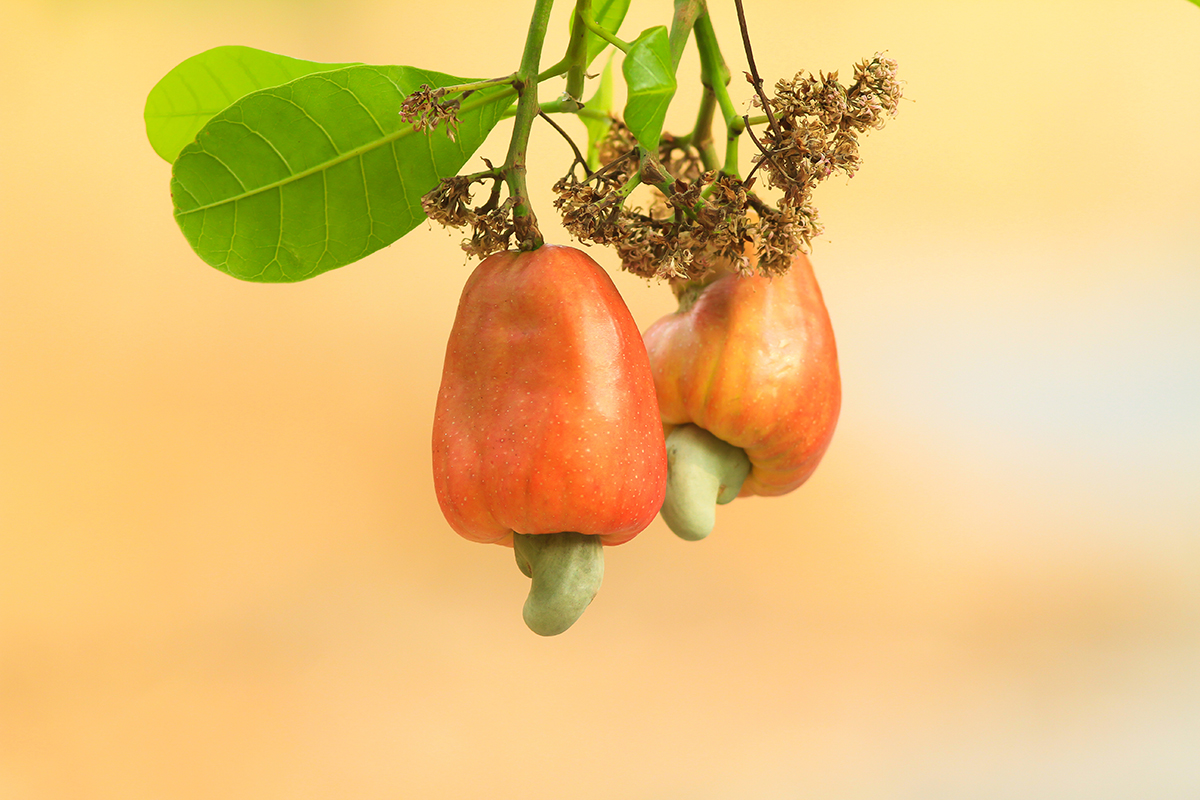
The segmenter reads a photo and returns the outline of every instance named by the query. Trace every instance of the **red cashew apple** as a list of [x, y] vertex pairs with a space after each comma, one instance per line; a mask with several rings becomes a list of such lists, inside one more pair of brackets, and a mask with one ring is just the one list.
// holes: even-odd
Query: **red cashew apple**
[[569, 627], [593, 599], [603, 574], [602, 545], [618, 545], [631, 539], [651, 522], [663, 503], [666, 475], [666, 452], [648, 357], [637, 326], [609, 276], [591, 257], [573, 247], [545, 246], [530, 252], [505, 251], [484, 259], [466, 282], [449, 339], [433, 429], [434, 486], [444, 516], [455, 531], [473, 541], [514, 546], [518, 566], [533, 580], [523, 616], [534, 632], [553, 636]]
[[655, 322], [644, 335], [652, 366], [662, 420], [668, 429], [669, 476], [663, 518], [680, 537], [694, 540], [706, 537], [715, 523], [714, 503], [726, 503], [741, 495], [782, 495], [797, 488], [813, 473], [830, 443], [840, 410], [841, 392], [836, 346], [831, 323], [809, 259], [800, 253], [786, 274], [777, 277], [741, 276], [722, 269], [708, 282], [679, 289], [680, 310]]

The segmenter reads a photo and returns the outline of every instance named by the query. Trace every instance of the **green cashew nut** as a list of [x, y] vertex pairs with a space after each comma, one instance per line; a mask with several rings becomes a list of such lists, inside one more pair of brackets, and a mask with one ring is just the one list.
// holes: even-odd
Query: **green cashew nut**
[[564, 632], [579, 618], [598, 592], [604, 573], [603, 548], [599, 536], [568, 532], [530, 535], [513, 533], [513, 544], [517, 565], [526, 576], [532, 579], [531, 587], [523, 609], [523, 618], [530, 629], [541, 636], [553, 636]]
[[751, 469], [750, 461], [743, 450], [720, 439], [704, 429], [691, 423], [673, 429], [666, 439], [668, 470], [666, 493], [661, 515], [672, 531], [685, 540], [696, 541], [709, 536], [715, 524], [715, 504], [727, 504], [737, 497]]

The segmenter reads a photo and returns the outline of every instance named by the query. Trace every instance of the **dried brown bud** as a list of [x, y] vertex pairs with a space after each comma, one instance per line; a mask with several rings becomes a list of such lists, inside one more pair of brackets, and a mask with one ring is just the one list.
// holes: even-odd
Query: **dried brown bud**
[[471, 198], [470, 179], [464, 176], [454, 176], [440, 182], [437, 187], [422, 197], [422, 208], [430, 219], [450, 227], [461, 227], [471, 222], [474, 215], [469, 205]]
[[414, 130], [419, 132], [436, 129], [439, 125], [443, 125], [447, 135], [452, 141], [456, 140], [459, 122], [457, 114], [461, 104], [460, 99], [442, 100], [446, 93], [442, 88], [434, 89], [426, 83], [410, 94], [403, 100], [399, 114], [402, 120], [412, 124]]
[[493, 253], [509, 249], [510, 243], [515, 231], [512, 215], [513, 199], [508, 198], [496, 208], [476, 216], [473, 222], [473, 232], [471, 238], [463, 241], [461, 245], [463, 250], [469, 254], [479, 258], [483, 258]]

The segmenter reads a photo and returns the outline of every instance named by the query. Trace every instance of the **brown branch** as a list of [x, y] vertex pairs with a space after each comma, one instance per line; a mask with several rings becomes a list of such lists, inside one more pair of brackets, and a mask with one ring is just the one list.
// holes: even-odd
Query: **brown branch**
[[742, 183], [748, 183], [753, 176], [755, 171], [761, 166], [764, 160], [769, 160], [775, 168], [782, 176], [789, 177], [787, 172], [783, 170], [782, 166], [775, 160], [772, 152], [767, 150], [756, 136], [749, 125], [748, 116], [743, 118], [746, 122], [745, 132], [750, 136], [753, 143], [758, 147], [764, 158], [759, 159], [751, 169]]
[[[735, 0], [738, 17], [744, 48], [751, 74], [752, 84], [762, 104], [772, 131], [778, 140], [780, 135], [777, 123], [769, 102], [763, 90], [763, 81], [758, 72], [753, 54], [747, 25], [742, 0]], [[749, 126], [747, 121], [747, 130]]]
[[603, 165], [598, 170], [589, 173], [589, 180], [595, 178], [610, 183], [614, 181], [606, 177], [604, 173], [612, 171], [619, 165], [628, 160], [634, 158], [638, 155], [638, 150], [636, 147], [628, 151], [609, 162]]
[[576, 161], [584, 168], [586, 176], [590, 177], [593, 173], [588, 166], [586, 159], [566, 131], [544, 112], [539, 111], [539, 116], [556, 130], [567, 142], [573, 151]]

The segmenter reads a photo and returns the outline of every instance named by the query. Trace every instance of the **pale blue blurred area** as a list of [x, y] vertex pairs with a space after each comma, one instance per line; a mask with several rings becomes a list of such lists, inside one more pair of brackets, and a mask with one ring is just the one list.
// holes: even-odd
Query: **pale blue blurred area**
[[[861, 374], [872, 423], [905, 432], [945, 458], [985, 472], [993, 484], [987, 491], [1021, 495], [1021, 504], [1060, 515], [1103, 519], [1099, 528], [1113, 536], [1196, 544], [1200, 539], [1200, 267], [1195, 256], [1151, 253], [1159, 258], [1143, 268], [1114, 254], [1109, 261], [1090, 253], [1071, 254], [1078, 262], [1038, 264], [1036, 252], [1015, 268], [1013, 259], [931, 255], [919, 268], [875, 272], [855, 284], [839, 330], [845, 370], [852, 382]], [[1050, 280], [1037, 279], [1042, 266]]]

